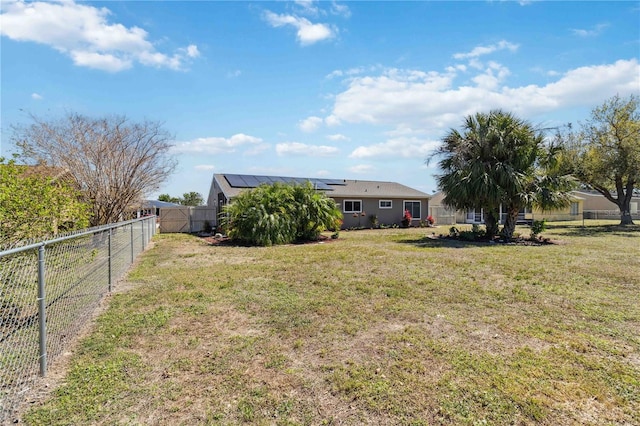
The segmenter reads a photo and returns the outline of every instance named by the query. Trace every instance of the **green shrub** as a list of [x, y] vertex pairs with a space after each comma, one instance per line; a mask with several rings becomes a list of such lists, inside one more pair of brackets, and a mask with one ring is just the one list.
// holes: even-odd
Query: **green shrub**
[[467, 230], [459, 232], [458, 237], [461, 239], [459, 240], [468, 241], [475, 241], [476, 239], [476, 234], [472, 231], [465, 231]]
[[472, 232], [474, 235], [475, 239], [481, 239], [485, 237], [486, 236], [486, 232], [485, 229], [480, 228], [480, 225], [476, 224], [473, 224], [472, 227]]
[[334, 201], [321, 192], [316, 191], [310, 183], [303, 185], [288, 185], [280, 183], [276, 183], [269, 185], [262, 185], [256, 188], [242, 192], [233, 201], [223, 209], [224, 214], [220, 221], [231, 239], [254, 245], [270, 246], [276, 244], [284, 244], [299, 240], [316, 240], [322, 231], [328, 229], [339, 229], [342, 216]]
[[541, 233], [546, 230], [546, 220], [544, 219], [542, 220], [534, 220], [531, 226], [531, 238], [537, 238], [537, 236]]

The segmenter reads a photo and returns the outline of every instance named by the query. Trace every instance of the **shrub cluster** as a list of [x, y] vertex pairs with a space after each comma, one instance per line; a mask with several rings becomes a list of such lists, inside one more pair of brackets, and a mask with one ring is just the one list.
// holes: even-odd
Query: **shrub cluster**
[[232, 203], [224, 207], [221, 222], [223, 228], [230, 238], [247, 244], [267, 246], [301, 241], [316, 240], [323, 230], [338, 230], [343, 216], [334, 201], [323, 193], [315, 190], [310, 183], [302, 185], [291, 185], [279, 183], [269, 185], [262, 185], [256, 188], [242, 192], [234, 199]]

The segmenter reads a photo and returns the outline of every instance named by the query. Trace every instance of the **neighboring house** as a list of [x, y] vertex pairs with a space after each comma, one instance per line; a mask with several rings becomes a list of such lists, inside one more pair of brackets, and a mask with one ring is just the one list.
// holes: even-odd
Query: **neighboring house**
[[[525, 208], [521, 210], [518, 217], [518, 221], [522, 223], [530, 223], [534, 220], [545, 219], [549, 221], [575, 220], [582, 219], [585, 199], [578, 193], [572, 191], [571, 202], [568, 207], [551, 211], [544, 211], [537, 209]], [[459, 210], [455, 211], [444, 206], [442, 202], [445, 194], [441, 191], [432, 196], [430, 203], [430, 213], [436, 219], [436, 223], [443, 224], [454, 224], [458, 223], [479, 224], [484, 223], [484, 209], [479, 209]], [[500, 215], [500, 223], [505, 223], [506, 215], [501, 208]]]
[[180, 207], [181, 205], [179, 204], [157, 200], [144, 200], [140, 209], [138, 212], [138, 217], [146, 215], [154, 215], [160, 218], [161, 209], [165, 208], [169, 208]]
[[425, 193], [394, 182], [336, 179], [282, 177], [228, 174], [214, 174], [207, 202], [208, 206], [215, 206], [219, 215], [223, 207], [243, 190], [254, 188], [264, 183], [301, 183], [309, 182], [318, 190], [323, 191], [335, 201], [343, 214], [343, 228], [358, 227], [370, 227], [372, 215], [376, 215], [379, 225], [400, 225], [405, 210], [409, 210], [413, 218], [412, 225], [416, 226], [428, 216], [429, 195]]
[[[620, 211], [617, 205], [610, 201], [599, 192], [592, 190], [579, 190], [573, 192], [578, 196], [584, 199], [584, 211], [585, 217], [594, 219], [598, 218], [619, 219], [620, 217]], [[634, 219], [640, 219], [640, 191], [635, 191], [632, 197], [630, 205], [630, 210], [631, 214]], [[616, 193], [611, 194], [616, 197]]]

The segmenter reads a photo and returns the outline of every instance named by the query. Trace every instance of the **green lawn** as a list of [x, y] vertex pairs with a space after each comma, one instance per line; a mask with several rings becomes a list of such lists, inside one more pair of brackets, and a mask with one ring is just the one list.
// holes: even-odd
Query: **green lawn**
[[113, 296], [109, 308], [77, 349], [67, 375], [51, 399], [23, 416], [26, 424], [377, 424], [469, 424], [530, 424], [567, 425], [640, 424], [640, 225], [622, 231], [614, 226], [566, 226], [553, 224], [543, 234], [559, 243], [542, 246], [512, 246], [449, 242], [426, 238], [428, 233], [448, 233], [448, 227], [341, 232], [339, 240], [316, 244], [262, 248], [214, 246], [188, 235], [159, 235], [123, 285], [133, 289]]

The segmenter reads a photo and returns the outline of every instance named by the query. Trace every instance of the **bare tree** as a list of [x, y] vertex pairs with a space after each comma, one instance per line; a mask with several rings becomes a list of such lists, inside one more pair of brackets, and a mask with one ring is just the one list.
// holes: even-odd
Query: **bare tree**
[[145, 195], [154, 191], [165, 181], [175, 169], [176, 161], [169, 154], [172, 136], [162, 128], [161, 123], [146, 120], [140, 123], [133, 122], [124, 116], [110, 116], [102, 118], [91, 118], [79, 114], [71, 113], [58, 120], [44, 120], [32, 115], [32, 124], [23, 126], [13, 126], [13, 142], [21, 149], [24, 157], [68, 170], [74, 178], [87, 201], [92, 205], [91, 225], [100, 225], [121, 220], [126, 211], [139, 204]]

